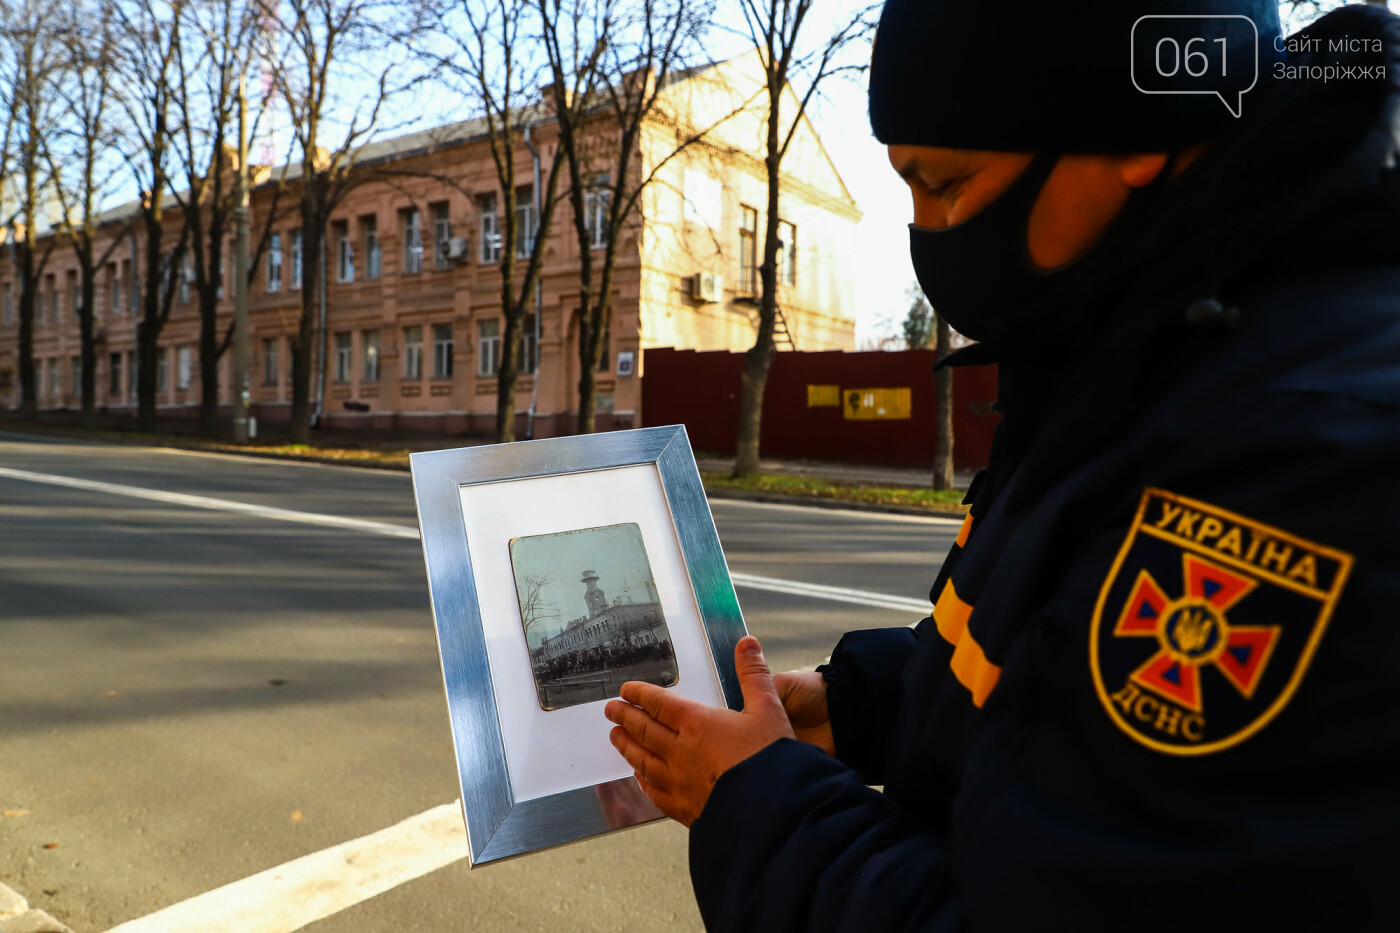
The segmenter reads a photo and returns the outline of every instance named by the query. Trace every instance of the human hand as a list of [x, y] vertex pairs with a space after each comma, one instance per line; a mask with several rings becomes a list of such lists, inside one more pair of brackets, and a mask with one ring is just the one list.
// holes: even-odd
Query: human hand
[[706, 706], [649, 683], [628, 682], [621, 688], [621, 700], [612, 700], [604, 707], [607, 718], [617, 724], [609, 738], [630, 765], [643, 791], [665, 814], [689, 827], [702, 811], [716, 781], [724, 772], [781, 738], [795, 736], [756, 638], [747, 635], [735, 646], [735, 665], [744, 701], [743, 712]]
[[773, 675], [776, 692], [788, 717], [797, 739], [819, 747], [829, 755], [835, 756], [834, 738], [827, 703], [827, 684], [822, 674], [815, 672], [793, 671]]

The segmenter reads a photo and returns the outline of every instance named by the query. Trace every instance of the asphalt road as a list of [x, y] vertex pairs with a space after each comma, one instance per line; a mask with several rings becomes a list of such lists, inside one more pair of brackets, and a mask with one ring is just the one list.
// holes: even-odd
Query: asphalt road
[[[290, 860], [371, 833], [459, 796], [419, 542], [0, 478], [0, 812], [0, 860], [0, 879], [81, 933], [102, 930]], [[315, 923], [315, 931], [596, 930], [696, 929], [701, 925], [689, 892], [684, 829], [665, 822], [470, 871], [463, 860]], [[417, 527], [407, 474], [69, 442], [0, 434], [0, 467]], [[922, 599], [957, 525], [910, 517], [722, 501], [711, 504], [732, 570]], [[763, 640], [774, 669], [809, 667], [825, 657], [843, 630], [914, 622], [910, 613], [740, 587], [739, 596], [749, 629]]]

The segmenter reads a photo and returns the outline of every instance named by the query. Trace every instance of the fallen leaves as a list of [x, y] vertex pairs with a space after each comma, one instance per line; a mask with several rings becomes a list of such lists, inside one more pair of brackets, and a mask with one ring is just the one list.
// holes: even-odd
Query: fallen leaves
[[28, 809], [20, 808], [16, 809], [3, 810], [3, 816], [9, 818], [16, 818], [28, 815], [31, 811]]
[[299, 810], [295, 810], [291, 812], [290, 817], [291, 821], [296, 822], [300, 822], [303, 818], [303, 813]]
[[48, 842], [43, 845], [43, 848], [47, 850], [51, 850], [59, 848], [59, 842]]

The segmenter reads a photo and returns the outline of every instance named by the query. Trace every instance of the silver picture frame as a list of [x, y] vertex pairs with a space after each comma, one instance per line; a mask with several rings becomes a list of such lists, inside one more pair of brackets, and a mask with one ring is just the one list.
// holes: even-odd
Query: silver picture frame
[[[679, 595], [694, 601], [719, 693], [730, 708], [741, 709], [742, 697], [733, 663], [733, 647], [747, 632], [685, 428], [678, 425], [417, 453], [409, 458], [461, 789], [471, 865], [477, 866], [663, 818], [631, 776], [518, 801], [513, 790], [481, 606], [484, 582], [476, 579], [463, 487], [575, 474], [593, 474], [570, 479], [586, 483], [616, 468], [654, 464], [669, 514], [663, 517], [674, 532], [690, 593]], [[489, 586], [514, 586], [513, 581], [492, 580]]]

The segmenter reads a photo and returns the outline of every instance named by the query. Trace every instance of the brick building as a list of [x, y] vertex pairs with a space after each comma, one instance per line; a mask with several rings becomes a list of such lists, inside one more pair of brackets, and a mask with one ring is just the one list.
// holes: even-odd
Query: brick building
[[[489, 434], [494, 422], [501, 333], [497, 180], [483, 121], [468, 121], [370, 144], [356, 158], [364, 179], [341, 204], [327, 229], [323, 388], [314, 374], [312, 389], [328, 426]], [[754, 302], [766, 197], [762, 157], [763, 113], [747, 108], [761, 79], [751, 58], [745, 57], [679, 77], [665, 90], [665, 108], [645, 129], [636, 168], [638, 177], [657, 169], [622, 240], [614, 281], [613, 321], [597, 383], [599, 429], [638, 425], [646, 348], [744, 349], [752, 343], [757, 312]], [[842, 254], [861, 215], [811, 127], [803, 124], [785, 161], [779, 303], [792, 344], [802, 349], [851, 349], [854, 342], [854, 297]], [[256, 169], [252, 203], [252, 234], [263, 231], [279, 190], [277, 211], [249, 292], [253, 414], [265, 423], [287, 419], [290, 408], [290, 345], [300, 313], [301, 265], [296, 166]], [[578, 247], [570, 205], [563, 201], [549, 229], [542, 278], [541, 341], [535, 349], [528, 324], [524, 368], [516, 389], [522, 418], [538, 385], [536, 436], [569, 433], [576, 410]], [[135, 332], [144, 248], [125, 223], [130, 205], [108, 212], [101, 234], [124, 238], [97, 280], [97, 406], [107, 412], [135, 411]], [[39, 284], [34, 343], [39, 407], [47, 410], [80, 407], [77, 264], [67, 243], [59, 243]], [[173, 311], [159, 338], [158, 409], [163, 416], [196, 414], [200, 392], [197, 296], [181, 269]], [[13, 266], [0, 264], [0, 405], [18, 408], [18, 297]], [[529, 219], [531, 155], [518, 148], [519, 210]], [[531, 130], [545, 163], [553, 152], [555, 127], [546, 115]], [[667, 160], [679, 137], [693, 129], [706, 129], [706, 140]], [[231, 352], [221, 361], [220, 401], [229, 406]], [[220, 300], [221, 333], [233, 313], [232, 286]], [[172, 209], [166, 237], [173, 244], [184, 217]], [[223, 263], [234, 267], [231, 229]]]

